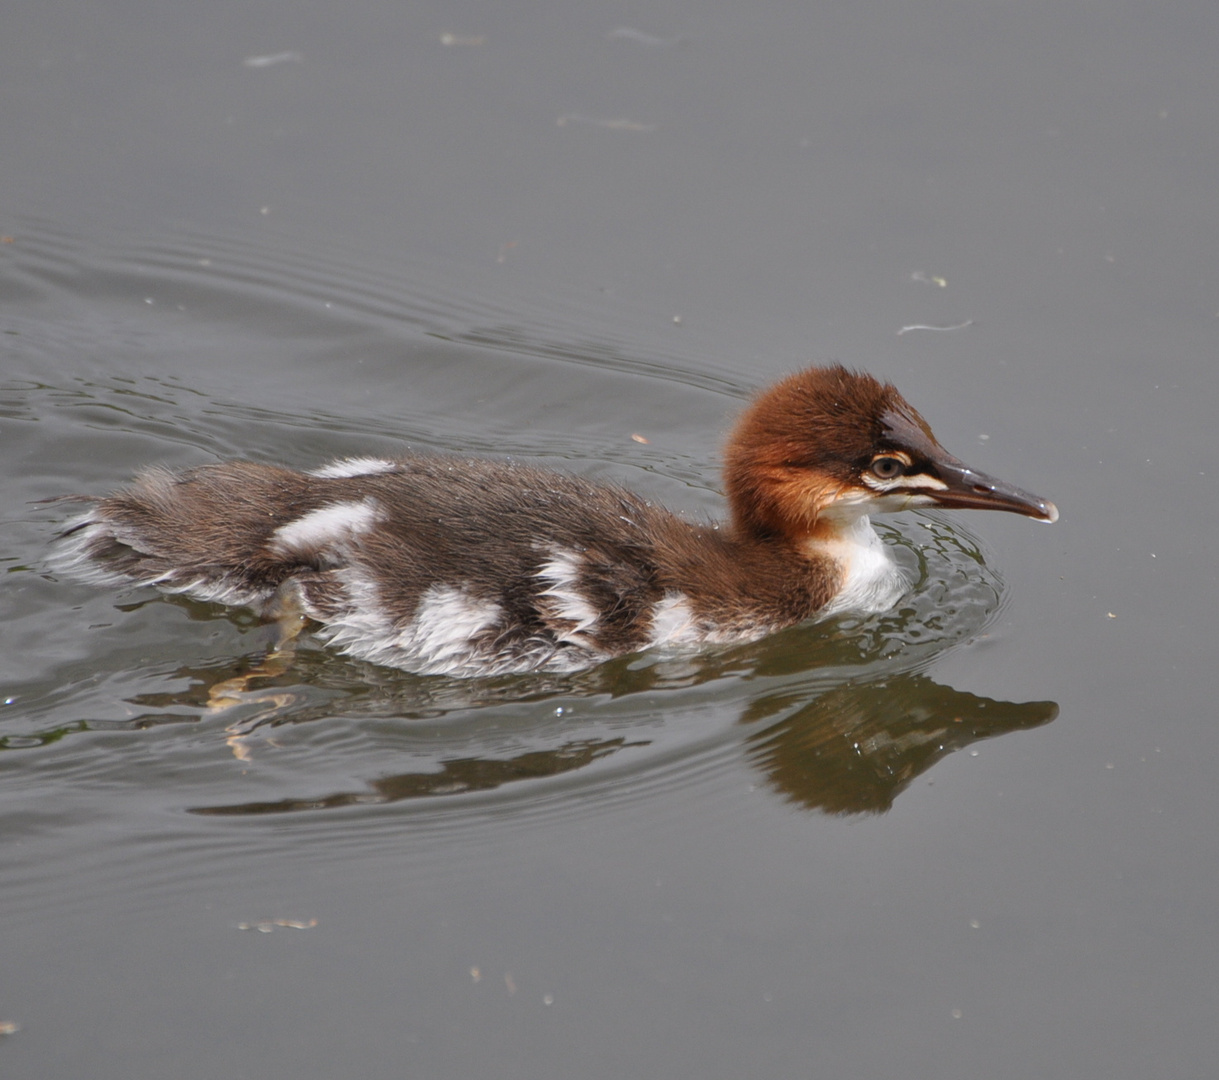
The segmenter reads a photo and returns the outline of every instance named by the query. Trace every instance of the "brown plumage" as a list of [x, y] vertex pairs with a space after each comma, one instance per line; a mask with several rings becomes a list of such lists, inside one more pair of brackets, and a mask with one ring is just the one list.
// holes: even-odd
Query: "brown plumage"
[[125, 490], [99, 500], [63, 533], [58, 564], [93, 581], [142, 584], [263, 611], [298, 610], [321, 624], [321, 633], [356, 656], [425, 673], [469, 675], [531, 670], [568, 670], [652, 645], [748, 639], [832, 610], [879, 610], [894, 601], [905, 585], [868, 524], [866, 513], [915, 505], [987, 505], [1053, 521], [1054, 506], [967, 469], [939, 447], [926, 424], [891, 385], [834, 366], [795, 374], [760, 396], [743, 414], [727, 444], [725, 474], [731, 521], [727, 528], [691, 523], [621, 488], [510, 462], [431, 457], [349, 459], [307, 473], [240, 461], [174, 473], [152, 468]]

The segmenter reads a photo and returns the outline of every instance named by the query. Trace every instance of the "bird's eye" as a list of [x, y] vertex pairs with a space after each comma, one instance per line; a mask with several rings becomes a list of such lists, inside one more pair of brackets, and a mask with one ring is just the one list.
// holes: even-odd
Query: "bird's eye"
[[889, 456], [879, 456], [871, 462], [871, 470], [876, 477], [883, 480], [890, 480], [902, 475], [905, 469], [905, 464], [900, 458]]

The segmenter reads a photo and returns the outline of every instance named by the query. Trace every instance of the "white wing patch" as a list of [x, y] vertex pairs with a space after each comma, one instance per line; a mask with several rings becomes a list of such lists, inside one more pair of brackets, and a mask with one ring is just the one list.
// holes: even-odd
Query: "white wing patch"
[[423, 593], [412, 621], [395, 637], [395, 647], [409, 653], [412, 658], [411, 669], [424, 674], [466, 674], [486, 671], [486, 648], [474, 642], [480, 633], [499, 622], [503, 613], [498, 604], [473, 597], [456, 587], [435, 585]]
[[332, 572], [341, 585], [346, 606], [337, 612], [329, 608], [320, 610], [308, 601], [308, 589], [298, 589], [297, 595], [306, 614], [323, 624], [319, 636], [348, 653], [373, 662], [394, 665], [400, 660], [394, 655], [392, 622], [382, 606], [380, 592], [374, 580], [359, 568], [347, 566]]
[[557, 634], [559, 639], [587, 645], [587, 641], [578, 638], [594, 627], [600, 614], [579, 591], [581, 572], [581, 557], [578, 552], [556, 547], [551, 550], [551, 559], [538, 570], [537, 575], [543, 582], [549, 583], [550, 587], [542, 591], [538, 596], [551, 598], [550, 611], [555, 618], [572, 623], [572, 627], [564, 633]]
[[276, 529], [271, 538], [269, 547], [281, 554], [317, 553], [342, 546], [360, 535], [369, 531], [384, 518], [377, 501], [370, 497], [362, 500], [336, 503], [316, 509]]
[[703, 640], [705, 636], [698, 629], [689, 600], [682, 592], [673, 591], [666, 594], [652, 609], [652, 621], [651, 634], [646, 647], [673, 644], [693, 643]]
[[349, 566], [337, 572], [347, 603], [342, 613], [327, 612], [320, 636], [349, 655], [419, 674], [467, 676], [494, 674], [502, 665], [497, 665], [487, 643], [478, 641], [479, 635], [502, 620], [502, 609], [494, 602], [478, 599], [452, 586], [434, 585], [424, 592], [409, 623], [395, 625], [382, 605], [380, 591], [372, 576]]
[[316, 478], [331, 479], [349, 478], [393, 472], [398, 470], [399, 465], [394, 461], [372, 457], [355, 457], [336, 460], [311, 471], [307, 474]]

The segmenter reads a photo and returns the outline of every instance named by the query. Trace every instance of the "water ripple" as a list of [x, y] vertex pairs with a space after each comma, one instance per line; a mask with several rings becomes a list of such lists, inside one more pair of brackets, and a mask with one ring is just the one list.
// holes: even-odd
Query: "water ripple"
[[[693, 653], [643, 653], [576, 674], [464, 681], [413, 676], [347, 660], [305, 640], [288, 669], [256, 676], [267, 633], [249, 614], [150, 594], [111, 595], [46, 577], [39, 568], [55, 510], [12, 511], [4, 551], [13, 646], [6, 659], [0, 754], [10, 808], [38, 793], [43, 819], [15, 817], [17, 831], [128, 817], [176, 822], [165, 875], [197, 873], [225, 851], [232, 831], [347, 834], [359, 845], [393, 844], [404, 815], [421, 847], [474, 833], [488, 817], [520, 825], [645, 805], [658, 791], [708, 793], [740, 777], [799, 806], [835, 814], [877, 812], [938, 758], [979, 740], [1051, 720], [1052, 705], [988, 702], [935, 684], [927, 674], [939, 655], [984, 636], [1003, 605], [1003, 589], [976, 539], [953, 519], [910, 514], [882, 531], [916, 585], [890, 614], [797, 627], [760, 642]], [[181, 463], [237, 455], [305, 463], [340, 453], [391, 451], [402, 444], [532, 456], [627, 481], [693, 514], [716, 512], [715, 446], [725, 418], [753, 380], [701, 360], [667, 332], [632, 341], [589, 296], [563, 295], [530, 305], [498, 285], [460, 290], [445, 277], [243, 240], [186, 236], [92, 244], [43, 223], [30, 223], [0, 255], [0, 294], [10, 301], [9, 372], [0, 400], [18, 467], [5, 480], [8, 507], [51, 494], [111, 487], [147, 461]], [[657, 438], [641, 444], [606, 413], [609, 399]], [[215, 688], [246, 677], [250, 688], [236, 704], [217, 708]]]

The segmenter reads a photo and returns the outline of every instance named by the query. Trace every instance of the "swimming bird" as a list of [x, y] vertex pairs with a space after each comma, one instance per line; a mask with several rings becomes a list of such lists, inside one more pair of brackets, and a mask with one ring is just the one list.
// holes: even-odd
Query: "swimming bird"
[[149, 586], [203, 600], [253, 608], [265, 617], [311, 619], [324, 639], [354, 657], [423, 674], [462, 676], [575, 670], [650, 647], [748, 641], [813, 618], [888, 610], [910, 586], [870, 524], [869, 515], [920, 507], [994, 509], [1053, 523], [1059, 514], [1053, 503], [972, 469], [942, 448], [926, 422], [892, 385], [838, 365], [794, 373], [761, 393], [743, 413], [727, 441], [723, 476], [730, 518], [720, 525], [690, 521], [618, 486], [510, 461], [443, 456], [351, 457], [306, 472], [237, 460], [174, 472], [151, 467], [124, 490], [99, 498], [60, 534], [56, 566], [95, 583]]

